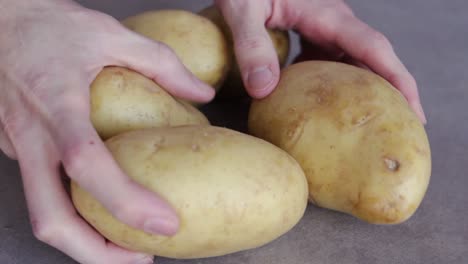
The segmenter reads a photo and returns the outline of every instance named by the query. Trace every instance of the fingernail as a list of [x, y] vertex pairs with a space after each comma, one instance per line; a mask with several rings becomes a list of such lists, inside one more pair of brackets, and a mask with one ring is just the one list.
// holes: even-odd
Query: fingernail
[[416, 107], [415, 107], [419, 117], [422, 119], [423, 124], [427, 124], [427, 119], [421, 104], [419, 102], [415, 103], [416, 105]]
[[154, 257], [152, 256], [145, 255], [141, 255], [136, 258], [136, 260], [132, 263], [137, 264], [153, 264], [154, 262]]
[[177, 232], [178, 226], [178, 221], [177, 219], [165, 218], [152, 218], [147, 220], [144, 224], [143, 228], [145, 232], [152, 234], [168, 236], [172, 236], [173, 235]]
[[247, 77], [247, 81], [251, 89], [258, 90], [262, 90], [264, 89], [272, 82], [273, 78], [273, 74], [269, 67], [265, 66], [266, 67], [260, 67], [253, 70], [253, 71], [249, 73]]

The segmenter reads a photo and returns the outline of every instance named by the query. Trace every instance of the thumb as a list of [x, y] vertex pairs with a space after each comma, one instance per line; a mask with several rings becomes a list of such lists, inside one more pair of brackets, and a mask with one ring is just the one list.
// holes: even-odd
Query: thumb
[[117, 54], [114, 59], [118, 61], [120, 66], [126, 66], [154, 80], [157, 84], [161, 86], [168, 92], [176, 97], [202, 103], [207, 102], [213, 99], [215, 94], [215, 90], [207, 84], [201, 81], [186, 68], [171, 48], [163, 43], [157, 42], [133, 32], [129, 31], [130, 37], [124, 38], [124, 42], [116, 49], [120, 49], [114, 54]]
[[255, 98], [261, 98], [267, 96], [274, 88], [279, 81], [280, 69], [277, 55], [270, 37], [265, 27], [265, 22], [268, 16], [267, 11], [266, 1], [249, 1], [245, 0], [231, 1], [226, 1], [222, 0], [216, 2], [232, 32], [236, 57], [245, 86], [249, 95]]

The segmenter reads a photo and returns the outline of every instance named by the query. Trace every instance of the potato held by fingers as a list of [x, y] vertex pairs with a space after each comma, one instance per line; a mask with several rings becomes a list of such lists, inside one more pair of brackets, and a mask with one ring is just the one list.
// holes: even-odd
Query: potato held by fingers
[[310, 200], [319, 206], [347, 213], [371, 223], [382, 224], [393, 224], [405, 221], [416, 211], [424, 196], [429, 182], [431, 170], [431, 156], [429, 143], [424, 128], [401, 94], [382, 78], [366, 70], [340, 63], [315, 61], [310, 61], [293, 65], [284, 70], [279, 84], [275, 91], [265, 99], [253, 101], [249, 117], [249, 129], [252, 134], [271, 142], [291, 154], [301, 165], [308, 179], [309, 184]]
[[218, 90], [226, 76], [230, 65], [227, 43], [225, 38], [219, 28], [206, 18], [190, 12], [182, 10], [158, 10], [144, 12], [127, 18], [122, 21], [122, 24], [131, 30], [151, 39], [164, 43], [172, 49], [186, 67], [198, 78]]
[[199, 110], [188, 104], [174, 98], [161, 87], [151, 80], [140, 74], [125, 68], [117, 67], [109, 67], [102, 70], [93, 82], [91, 86], [90, 96], [91, 100], [91, 119], [94, 127], [102, 138], [107, 139], [120, 133], [139, 129], [156, 127], [188, 125], [209, 125], [209, 121]]
[[291, 229], [303, 215], [307, 204], [308, 191], [306, 178], [302, 170], [295, 160], [285, 152], [269, 143], [251, 136], [223, 128], [208, 126], [188, 126], [181, 127], [150, 129], [125, 133], [109, 139], [106, 144], [120, 166], [133, 180], [166, 199], [177, 212], [180, 219], [180, 230], [174, 237], [154, 236], [131, 228], [114, 219], [94, 198], [74, 184], [72, 186], [72, 198], [77, 209], [84, 218], [109, 240], [127, 249], [172, 258], [200, 258], [217, 256], [257, 247], [272, 241]]

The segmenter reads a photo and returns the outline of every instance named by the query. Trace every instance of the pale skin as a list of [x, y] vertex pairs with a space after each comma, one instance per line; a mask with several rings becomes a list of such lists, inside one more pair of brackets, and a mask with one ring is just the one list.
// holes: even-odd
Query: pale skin
[[[67, 175], [95, 197], [119, 220], [131, 226], [153, 234], [172, 235], [178, 231], [178, 218], [173, 209], [161, 198], [133, 182], [122, 172], [101, 141], [89, 120], [89, 86], [103, 67], [112, 65], [131, 68], [154, 80], [175, 96], [206, 103], [214, 97], [213, 90], [190, 73], [167, 46], [150, 40], [127, 30], [110, 16], [84, 8], [70, 0], [48, 0], [38, 1], [16, 0], [0, 0], [0, 148], [9, 157], [19, 161], [33, 232], [38, 239], [63, 252], [80, 263], [153, 263], [153, 257], [125, 250], [107, 241], [78, 216], [61, 181], [60, 166], [64, 168]], [[296, 30], [306, 39], [336, 55], [345, 54], [385, 78], [401, 91], [422, 122], [426, 122], [419, 98], [416, 82], [394, 52], [390, 43], [385, 37], [355, 17], [349, 7], [342, 0], [217, 0], [215, 2], [233, 31], [236, 54], [248, 93], [255, 98], [263, 98], [272, 92], [278, 81], [280, 70], [273, 47], [264, 26]]]

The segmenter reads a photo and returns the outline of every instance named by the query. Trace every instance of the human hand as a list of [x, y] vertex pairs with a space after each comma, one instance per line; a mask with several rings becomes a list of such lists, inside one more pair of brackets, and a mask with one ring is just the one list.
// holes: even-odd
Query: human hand
[[149, 233], [168, 235], [174, 234], [178, 228], [178, 218], [173, 209], [162, 199], [129, 179], [115, 162], [96, 132], [90, 120], [90, 109], [89, 86], [104, 66], [118, 66], [127, 67], [139, 72], [154, 80], [172, 94], [185, 99], [203, 102], [211, 100], [214, 95], [214, 90], [194, 77], [182, 64], [168, 47], [145, 38], [124, 28], [118, 21], [104, 14], [86, 9], [69, 0], [18, 1], [0, 0], [0, 100], [0, 148], [9, 156], [19, 161], [33, 232], [38, 239], [60, 250], [81, 263], [152, 263], [152, 257], [125, 250], [108, 242], [78, 216], [61, 181], [60, 168], [64, 168], [68, 176], [99, 200], [117, 219], [135, 228], [144, 230]]
[[262, 98], [270, 94], [279, 81], [280, 69], [275, 51], [265, 28], [295, 29], [307, 40], [316, 44], [338, 59], [345, 55], [352, 58], [357, 63], [379, 74], [399, 90], [405, 97], [422, 122], [427, 123], [420, 100], [416, 81], [396, 55], [391, 44], [385, 36], [357, 18], [347, 4], [342, 0], [260, 0], [256, 1], [242, 0], [215, 0], [216, 5], [222, 13], [233, 34], [236, 56], [247, 91], [253, 98]]

